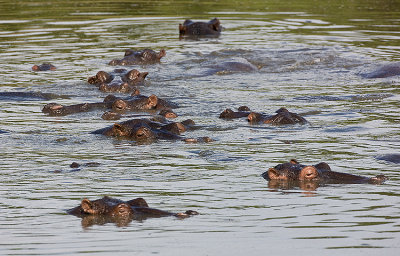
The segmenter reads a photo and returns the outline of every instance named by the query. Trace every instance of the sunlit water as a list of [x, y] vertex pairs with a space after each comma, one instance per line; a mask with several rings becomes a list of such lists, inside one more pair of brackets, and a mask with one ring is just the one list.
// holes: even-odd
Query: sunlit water
[[[13, 12], [9, 2], [0, 22], [0, 91], [38, 91], [70, 96], [49, 101], [37, 100], [0, 100], [0, 131], [1, 155], [0, 254], [15, 255], [98, 254], [159, 255], [263, 255], [294, 254], [397, 255], [400, 250], [400, 206], [399, 165], [377, 159], [378, 155], [400, 153], [399, 112], [400, 78], [366, 79], [359, 76], [383, 64], [400, 60], [400, 19], [393, 17], [390, 6], [371, 13], [361, 11], [352, 19], [331, 9], [327, 15], [309, 4], [297, 8], [260, 7], [263, 3], [257, 2], [244, 10], [237, 6], [212, 8], [209, 3], [191, 17], [179, 12], [186, 3], [178, 3], [176, 13], [171, 6], [164, 12], [142, 5], [144, 16], [131, 15], [126, 11], [134, 5], [101, 6], [91, 9], [89, 3], [63, 7], [68, 16], [57, 17], [57, 13], [37, 11], [47, 8], [26, 2], [27, 8]], [[153, 94], [178, 103], [178, 120], [193, 119], [202, 129], [186, 132], [185, 137], [209, 136], [216, 141], [205, 144], [186, 144], [180, 141], [161, 141], [146, 145], [89, 134], [114, 122], [101, 119], [102, 110], [61, 117], [48, 117], [40, 109], [49, 102], [68, 104], [102, 101], [106, 95], [85, 81], [99, 70], [112, 71], [113, 67], [106, 65], [111, 59], [122, 58], [124, 50], [130, 48], [166, 49], [167, 55], [160, 64], [131, 67], [150, 73], [141, 91], [144, 95]], [[182, 220], [171, 217], [133, 221], [123, 228], [112, 223], [83, 227], [79, 218], [65, 214], [65, 210], [77, 206], [83, 198], [96, 199], [106, 194], [126, 200], [142, 196], [153, 207], [176, 212], [192, 209], [202, 214]], [[368, 176], [383, 174], [391, 178], [384, 185], [354, 184], [321, 186], [310, 192], [297, 187], [274, 189], [259, 175], [269, 168], [293, 158], [307, 165], [323, 161], [329, 163], [333, 170]], [[234, 109], [242, 105], [248, 105], [252, 110], [271, 114], [281, 107], [303, 114], [310, 124], [302, 126], [273, 127], [266, 125], [250, 125], [243, 119], [228, 121], [217, 118], [226, 107]], [[187, 18], [197, 17], [205, 19], [220, 17], [224, 29], [219, 39], [179, 40], [177, 26]], [[212, 67], [232, 58], [243, 58], [258, 67], [260, 71], [248, 73], [211, 73]], [[52, 72], [32, 72], [31, 65], [52, 62], [58, 69]], [[81, 163], [96, 162], [101, 166], [82, 167], [77, 171], [68, 166], [73, 162]]]

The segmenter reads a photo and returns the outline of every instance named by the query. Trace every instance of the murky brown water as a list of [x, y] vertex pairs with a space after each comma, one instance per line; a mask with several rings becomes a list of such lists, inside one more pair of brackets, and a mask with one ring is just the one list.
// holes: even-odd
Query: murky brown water
[[[71, 96], [49, 101], [40, 100], [0, 99], [0, 130], [8, 132], [0, 134], [1, 172], [0, 255], [104, 254], [147, 255], [151, 254], [172, 255], [241, 255], [290, 254], [398, 255], [400, 242], [400, 207], [399, 164], [376, 159], [380, 155], [400, 152], [399, 112], [400, 78], [365, 79], [359, 75], [386, 63], [400, 61], [400, 22], [398, 1], [380, 1], [376, 4], [359, 1], [296, 1], [285, 3], [278, 1], [225, 2], [179, 1], [124, 2], [108, 3], [98, 1], [60, 2], [3, 1], [0, 13], [0, 91], [38, 91]], [[148, 82], [141, 90], [144, 95], [152, 94], [179, 103], [178, 120], [193, 119], [203, 129], [187, 132], [186, 137], [210, 136], [216, 141], [208, 144], [186, 144], [182, 142], [161, 141], [148, 145], [138, 145], [134, 142], [93, 135], [91, 131], [114, 123], [100, 118], [103, 112], [97, 111], [61, 117], [48, 117], [40, 109], [49, 102], [68, 104], [101, 101], [106, 95], [87, 83], [86, 79], [100, 70], [110, 71], [114, 68], [107, 65], [110, 60], [122, 57], [126, 48], [166, 49], [167, 55], [158, 65], [133, 67], [149, 73]], [[171, 217], [133, 221], [123, 228], [111, 223], [83, 228], [79, 218], [65, 214], [65, 210], [76, 206], [84, 198], [95, 199], [105, 194], [126, 200], [143, 196], [152, 207], [178, 212], [189, 209], [198, 210], [202, 215], [182, 220]], [[334, 170], [369, 176], [384, 174], [390, 178], [384, 185], [354, 184], [321, 186], [314, 191], [306, 191], [296, 187], [288, 189], [272, 189], [260, 175], [269, 168], [293, 158], [310, 165], [325, 160]], [[271, 113], [282, 107], [305, 115], [310, 124], [302, 126], [274, 127], [263, 125], [249, 125], [244, 119], [229, 121], [219, 119], [218, 115], [226, 108], [234, 108], [245, 104], [255, 111]], [[221, 38], [191, 41], [178, 39], [178, 24], [189, 18], [206, 20], [218, 16], [224, 28]], [[232, 58], [243, 58], [260, 68], [258, 72], [244, 73], [212, 74], [208, 68]], [[59, 68], [53, 72], [31, 72], [31, 66], [49, 61]], [[101, 166], [83, 167], [77, 172], [68, 166], [73, 162], [83, 163], [98, 162]]]

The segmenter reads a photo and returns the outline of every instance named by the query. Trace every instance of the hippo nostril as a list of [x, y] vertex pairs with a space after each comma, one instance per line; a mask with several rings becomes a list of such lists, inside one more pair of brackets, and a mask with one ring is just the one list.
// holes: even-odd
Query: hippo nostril
[[301, 171], [300, 175], [300, 179], [305, 179], [310, 180], [314, 179], [318, 177], [318, 172], [315, 167], [311, 166], [305, 166]]

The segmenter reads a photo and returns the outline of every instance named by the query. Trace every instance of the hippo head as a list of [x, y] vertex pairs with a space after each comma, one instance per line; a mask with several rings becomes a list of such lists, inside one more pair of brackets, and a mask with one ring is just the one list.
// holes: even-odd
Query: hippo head
[[113, 78], [111, 75], [104, 71], [99, 71], [96, 75], [97, 80], [101, 83], [105, 82], [106, 83], [110, 82]]
[[43, 113], [48, 113], [49, 115], [56, 116], [60, 116], [65, 114], [65, 106], [62, 105], [57, 103], [49, 103], [44, 106], [42, 110]]
[[151, 129], [150, 127], [143, 125], [141, 126], [135, 127], [133, 130], [132, 136], [135, 140], [140, 141], [148, 140], [156, 138], [154, 133]]
[[117, 99], [119, 100], [115, 100], [112, 105], [112, 109], [116, 111], [122, 111], [127, 109], [129, 105], [128, 102], [122, 99]]
[[247, 118], [250, 123], [256, 123], [261, 121], [263, 116], [262, 115], [262, 114], [254, 112], [251, 112], [248, 116]]
[[88, 82], [91, 84], [95, 84], [108, 83], [112, 81], [113, 80], [113, 76], [108, 73], [104, 71], [98, 71], [96, 75], [88, 78]]
[[299, 164], [295, 159], [291, 159], [290, 162], [285, 163], [281, 164], [278, 165], [273, 168], [269, 168], [266, 172], [262, 174], [263, 177], [268, 180], [281, 180], [285, 181], [290, 180], [297, 180], [299, 176], [299, 169], [300, 165]]
[[83, 199], [81, 203], [81, 208], [82, 212], [87, 214], [94, 215], [107, 215], [111, 217], [125, 217], [133, 215], [133, 210], [130, 205], [127, 204], [122, 202], [114, 205], [112, 204], [108, 204], [103, 200], [99, 200], [91, 201], [87, 199]]
[[101, 117], [102, 119], [107, 120], [119, 120], [122, 116], [121, 114], [114, 112], [111, 111], [107, 111], [106, 113], [105, 111]]
[[174, 122], [164, 126], [163, 128], [168, 131], [175, 134], [179, 135], [185, 132], [186, 130], [185, 126], [182, 123], [178, 122]]
[[129, 83], [138, 83], [143, 82], [148, 74], [148, 72], [139, 72], [138, 70], [134, 69], [132, 69], [126, 74], [124, 76], [122, 80], [123, 80]]
[[177, 114], [170, 109], [164, 109], [160, 111], [159, 114], [160, 115], [166, 118], [177, 118], [178, 116]]
[[264, 178], [267, 178], [269, 180], [289, 180], [291, 175], [290, 174], [287, 170], [284, 169], [282, 170], [274, 168], [269, 168], [267, 172], [267, 177]]
[[140, 73], [138, 70], [134, 69], [130, 70], [125, 76], [125, 78], [128, 80], [134, 81], [135, 80], [139, 77]]
[[235, 112], [231, 109], [226, 109], [220, 114], [219, 118], [229, 118], [233, 117], [234, 113]]
[[107, 103], [108, 102], [113, 102], [117, 100], [117, 97], [111, 94], [107, 96], [106, 96], [103, 101], [103, 102]]
[[126, 125], [118, 123], [115, 123], [112, 127], [111, 132], [112, 136], [121, 137], [128, 137], [130, 136], [132, 132], [132, 128]]
[[40, 65], [33, 65], [32, 70], [35, 71], [50, 71], [48, 70], [52, 71], [56, 70], [56, 67], [53, 65], [49, 63], [44, 63]]
[[246, 111], [250, 112], [251, 111], [249, 107], [247, 106], [240, 106], [238, 109], [238, 111]]
[[267, 119], [267, 120], [263, 122], [266, 123], [274, 125], [283, 125], [294, 124], [298, 123], [303, 124], [307, 123], [307, 122], [304, 118], [299, 115], [295, 113], [290, 112], [285, 108], [283, 107], [276, 111], [277, 114]]
[[369, 183], [376, 184], [381, 184], [387, 180], [386, 176], [384, 175], [377, 175], [377, 176], [370, 178]]

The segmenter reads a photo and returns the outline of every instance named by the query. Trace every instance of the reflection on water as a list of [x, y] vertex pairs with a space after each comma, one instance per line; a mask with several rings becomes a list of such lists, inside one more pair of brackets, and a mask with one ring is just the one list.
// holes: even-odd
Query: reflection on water
[[[3, 1], [0, 16], [0, 93], [13, 92], [0, 98], [0, 133], [2, 166], [1, 173], [1, 255], [107, 254], [111, 251], [123, 254], [219, 254], [226, 255], [251, 253], [257, 255], [291, 253], [305, 255], [330, 252], [357, 255], [379, 253], [396, 256], [399, 237], [399, 180], [397, 155], [400, 149], [398, 102], [400, 98], [399, 76], [369, 79], [360, 76], [384, 64], [399, 61], [399, 5], [392, 1], [303, 1], [213, 1], [139, 1], [68, 1]], [[115, 69], [107, 62], [121, 57], [126, 49], [140, 49], [167, 50], [160, 64], [131, 66], [142, 72], [149, 72], [146, 83], [139, 89], [144, 96], [153, 94], [179, 104], [177, 121], [192, 118], [201, 129], [185, 132], [188, 137], [210, 136], [215, 142], [204, 144], [162, 141], [140, 145], [128, 140], [121, 140], [90, 134], [94, 130], [109, 126], [115, 122], [101, 119], [102, 110], [59, 117], [46, 116], [40, 110], [50, 102], [67, 105], [101, 101], [107, 95], [87, 83], [87, 78], [101, 70], [109, 72]], [[202, 213], [189, 219], [159, 218], [133, 221], [119, 227], [112, 223], [91, 226], [83, 230], [80, 219], [64, 213], [85, 198], [97, 198], [105, 195], [121, 198], [145, 197], [153, 207], [174, 211], [189, 208]], [[307, 162], [326, 162], [336, 171], [368, 176], [384, 175], [390, 178], [384, 185], [354, 184], [332, 184], [320, 186], [311, 184], [269, 184], [260, 175], [270, 167], [293, 158]], [[272, 113], [282, 107], [305, 115], [310, 124], [290, 126], [250, 125], [244, 119], [224, 120], [217, 117], [225, 109], [243, 105], [257, 112]], [[196, 40], [179, 40], [178, 25], [188, 18], [205, 21], [218, 16], [224, 28], [219, 38]], [[54, 71], [32, 72], [32, 65], [50, 62], [58, 68]], [[230, 60], [238, 60], [253, 70], [230, 70]], [[71, 168], [72, 162], [97, 164]]]

